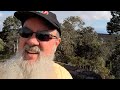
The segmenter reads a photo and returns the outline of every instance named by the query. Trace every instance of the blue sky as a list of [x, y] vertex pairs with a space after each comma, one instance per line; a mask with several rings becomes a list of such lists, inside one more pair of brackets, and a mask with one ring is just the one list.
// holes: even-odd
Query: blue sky
[[[62, 23], [64, 19], [70, 16], [77, 16], [81, 17], [81, 18], [85, 23], [86, 26], [92, 26], [95, 30], [96, 32], [101, 33], [107, 33], [106, 28], [107, 22], [109, 22], [111, 17], [112, 17], [110, 13], [110, 11], [51, 11], [53, 12], [57, 15], [58, 21]], [[0, 31], [1, 31], [3, 26], [3, 22], [6, 18], [7, 17], [13, 15], [15, 11], [0, 11]]]

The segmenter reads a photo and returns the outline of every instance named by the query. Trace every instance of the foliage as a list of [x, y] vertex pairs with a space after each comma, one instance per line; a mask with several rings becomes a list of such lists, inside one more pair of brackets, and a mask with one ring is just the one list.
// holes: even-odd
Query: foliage
[[84, 57], [86, 59], [93, 60], [91, 59], [96, 59], [97, 56], [100, 56], [101, 53], [100, 48], [100, 42], [98, 41], [98, 37], [96, 32], [94, 32], [92, 27], [85, 27], [87, 28], [82, 29], [84, 30], [78, 31], [79, 36], [78, 34], [77, 43], [77, 45], [75, 51], [76, 49], [76, 52], [77, 56]]
[[0, 39], [0, 51], [3, 51], [4, 47], [5, 44], [1, 38]]
[[[62, 25], [62, 41], [59, 47], [58, 48], [56, 57], [58, 61], [60, 61], [68, 64], [72, 64], [72, 65], [80, 68], [86, 70], [90, 70], [95, 72], [99, 74], [104, 78], [108, 78], [110, 77], [109, 72], [110, 74], [109, 68], [108, 70], [105, 66], [105, 60], [104, 60], [107, 55], [108, 54], [103, 50], [107, 49], [106, 47], [102, 47], [103, 45], [102, 40], [101, 42], [98, 38], [98, 34], [93, 30], [95, 29], [89, 26], [88, 27], [84, 27], [85, 23], [81, 20], [81, 18], [71, 16], [64, 20], [63, 24]], [[78, 22], [80, 24], [78, 25]], [[105, 54], [106, 53], [106, 55], [102, 55]], [[77, 25], [77, 30], [76, 27]], [[75, 20], [77, 21], [74, 21]]]
[[86, 23], [84, 22], [83, 22], [81, 18], [77, 16], [71, 16], [67, 18], [63, 21], [62, 27], [63, 25], [63, 28], [66, 28], [68, 30], [73, 30], [82, 29], [84, 24]]
[[115, 36], [115, 37], [114, 41], [111, 41], [110, 53], [108, 57], [108, 62], [109, 60], [110, 66], [109, 64], [111, 73], [112, 74], [116, 77], [114, 78], [120, 78], [120, 34], [119, 36], [120, 28], [120, 11], [111, 11], [112, 18], [111, 18], [110, 22], [107, 23], [107, 30], [109, 34], [114, 34]]
[[63, 22], [62, 27], [62, 31], [61, 29], [62, 33], [62, 37], [61, 35], [62, 41], [59, 47], [58, 48], [57, 53], [56, 51], [57, 55], [56, 53], [57, 59], [58, 57], [60, 62], [61, 61], [65, 63], [68, 63], [69, 61], [69, 56], [75, 56], [75, 52], [74, 52], [76, 45], [77, 45], [75, 41], [77, 37], [77, 32], [75, 30], [76, 27], [78, 27], [82, 28], [82, 25], [85, 23], [78, 17], [74, 17], [73, 16], [66, 18]]
[[9, 56], [11, 54], [15, 53], [17, 49], [17, 44], [19, 35], [18, 37], [18, 29], [20, 28], [21, 24], [21, 22], [16, 18], [12, 16], [10, 16], [5, 19], [7, 20], [4, 20], [3, 25], [2, 33], [1, 38], [6, 44], [5, 43], [3, 54], [7, 56]]
[[116, 78], [120, 78], [120, 39], [116, 41], [114, 49], [112, 50], [112, 54], [110, 55], [109, 60], [110, 60], [112, 65], [111, 72]]
[[107, 23], [107, 32], [110, 33], [108, 34], [119, 33], [120, 29], [120, 11], [111, 11], [112, 18], [109, 20], [111, 21]]

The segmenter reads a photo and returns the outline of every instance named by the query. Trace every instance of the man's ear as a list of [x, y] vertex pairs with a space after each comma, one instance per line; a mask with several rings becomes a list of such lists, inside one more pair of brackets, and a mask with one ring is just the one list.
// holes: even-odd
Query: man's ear
[[58, 46], [60, 44], [61, 40], [61, 38], [58, 38], [56, 41], [56, 46]]

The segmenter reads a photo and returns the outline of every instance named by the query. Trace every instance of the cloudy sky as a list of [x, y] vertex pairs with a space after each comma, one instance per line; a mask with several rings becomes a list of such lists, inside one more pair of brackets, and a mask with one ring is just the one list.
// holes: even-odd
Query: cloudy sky
[[[80, 16], [83, 21], [85, 22], [86, 26], [92, 26], [95, 30], [96, 31], [99, 33], [107, 33], [106, 28], [107, 22], [109, 22], [111, 17], [112, 17], [110, 13], [110, 11], [51, 11], [54, 12], [56, 14], [59, 21], [60, 22], [61, 22], [66, 18], [70, 16]], [[0, 11], [0, 31], [1, 31], [3, 26], [3, 22], [6, 18], [7, 17], [13, 15], [14, 11]]]

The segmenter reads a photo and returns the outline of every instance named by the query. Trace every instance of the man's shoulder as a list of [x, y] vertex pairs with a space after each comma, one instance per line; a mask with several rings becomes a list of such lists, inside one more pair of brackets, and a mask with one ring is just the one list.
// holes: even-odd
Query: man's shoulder
[[57, 63], [54, 63], [55, 71], [56, 69], [57, 73], [60, 73], [62, 78], [65, 79], [72, 79], [72, 77], [68, 70], [64, 68], [64, 67]]

